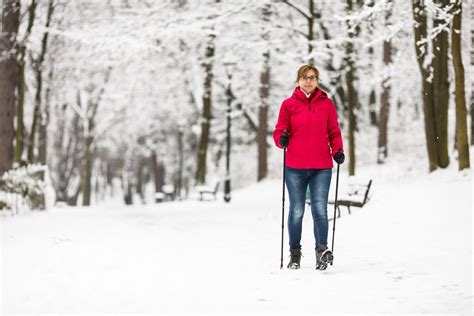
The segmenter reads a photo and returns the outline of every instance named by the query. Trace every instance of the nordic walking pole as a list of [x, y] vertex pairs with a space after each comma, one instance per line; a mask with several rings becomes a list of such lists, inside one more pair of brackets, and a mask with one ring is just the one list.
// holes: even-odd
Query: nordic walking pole
[[285, 198], [285, 177], [286, 171], [285, 173], [286, 155], [286, 147], [284, 148], [283, 161], [283, 176], [282, 203], [282, 218], [281, 227], [282, 231], [281, 238], [281, 260], [280, 269], [284, 268], [283, 267], [283, 253], [284, 233], [284, 216], [285, 210], [284, 212]]
[[[282, 231], [281, 238], [281, 258], [280, 269], [284, 268], [283, 267], [283, 253], [284, 233], [284, 215], [285, 195], [285, 177], [286, 171], [285, 173], [286, 157], [286, 152], [287, 148], [285, 147], [284, 146], [283, 161], [283, 176], [282, 195], [282, 220], [281, 227]], [[284, 131], [284, 135], [288, 135], [286, 128]]]
[[[335, 202], [334, 207], [333, 226], [332, 245], [331, 251], [334, 255], [334, 240], [335, 234], [336, 216], [336, 210], [337, 206], [338, 190], [339, 172], [340, 165], [338, 163], [337, 165], [337, 172], [336, 185]], [[333, 262], [331, 262], [331, 265], [333, 265]]]

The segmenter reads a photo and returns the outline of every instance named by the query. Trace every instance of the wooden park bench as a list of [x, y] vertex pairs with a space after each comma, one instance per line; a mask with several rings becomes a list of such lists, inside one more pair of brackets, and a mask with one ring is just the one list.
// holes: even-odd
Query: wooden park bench
[[[372, 183], [371, 178], [367, 183], [354, 182], [350, 182], [343, 188], [339, 187], [340, 191], [338, 194], [338, 199], [336, 207], [338, 213], [337, 217], [339, 218], [341, 215], [340, 206], [346, 206], [350, 215], [351, 211], [350, 207], [357, 207], [362, 208], [369, 200], [369, 194]], [[311, 206], [309, 191], [307, 192], [306, 203]], [[327, 204], [334, 205], [335, 201], [330, 199]]]
[[220, 181], [215, 181], [213, 185], [202, 185], [196, 186], [196, 190], [200, 195], [200, 196], [199, 200], [202, 201], [204, 200], [204, 196], [206, 195], [210, 195], [214, 197], [214, 200], [216, 200], [216, 196]]
[[162, 186], [162, 191], [164, 194], [164, 199], [167, 201], [174, 201], [175, 197], [175, 189], [174, 185], [168, 184], [166, 184]]
[[169, 184], [166, 184], [162, 186], [162, 191], [154, 193], [154, 196], [155, 202], [160, 203], [160, 202], [169, 201], [174, 201], [175, 197], [175, 189], [173, 185]]

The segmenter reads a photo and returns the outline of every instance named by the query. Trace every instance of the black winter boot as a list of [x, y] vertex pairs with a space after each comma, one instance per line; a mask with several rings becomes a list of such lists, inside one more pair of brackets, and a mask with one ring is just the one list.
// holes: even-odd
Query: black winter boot
[[316, 269], [319, 270], [325, 270], [329, 264], [333, 263], [333, 256], [331, 250], [329, 250], [327, 246], [323, 245], [316, 250]]
[[290, 249], [290, 261], [288, 265], [287, 264], [287, 268], [292, 269], [299, 269], [300, 267], [301, 253], [301, 249]]

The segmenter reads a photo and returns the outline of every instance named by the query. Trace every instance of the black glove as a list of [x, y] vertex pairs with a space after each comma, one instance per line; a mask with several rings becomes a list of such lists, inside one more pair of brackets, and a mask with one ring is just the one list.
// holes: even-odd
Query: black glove
[[335, 157], [333, 157], [337, 164], [341, 164], [345, 161], [345, 157], [344, 153], [340, 150], [333, 156]]
[[289, 135], [287, 134], [282, 134], [284, 135], [280, 136], [279, 143], [281, 147], [286, 148], [288, 146], [289, 142]]

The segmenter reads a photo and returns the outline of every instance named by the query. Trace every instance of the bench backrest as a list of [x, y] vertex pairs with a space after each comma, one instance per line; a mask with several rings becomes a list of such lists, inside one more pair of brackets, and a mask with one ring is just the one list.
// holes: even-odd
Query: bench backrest
[[372, 182], [372, 180], [370, 180], [367, 186], [367, 187], [364, 198], [363, 203], [364, 206], [366, 202], [367, 202], [370, 189]]
[[[367, 183], [351, 183], [345, 186], [341, 191], [338, 200], [339, 204], [341, 200], [346, 201], [350, 201], [354, 203], [358, 204], [362, 206], [365, 205], [369, 198], [369, 194], [372, 183], [372, 179]], [[309, 189], [309, 185], [306, 194], [306, 203], [311, 205], [311, 197]], [[330, 204], [334, 204], [334, 200], [329, 199], [328, 202]]]
[[348, 184], [347, 190], [348, 197], [346, 198], [342, 197], [343, 200], [352, 200], [361, 204], [361, 205], [365, 205], [369, 198], [369, 194], [372, 183], [372, 179], [371, 181], [370, 179], [368, 183], [360, 183], [362, 182], [352, 183]]
[[214, 190], [214, 194], [217, 193], [218, 188], [220, 183], [220, 181], [216, 181], [215, 184]]

